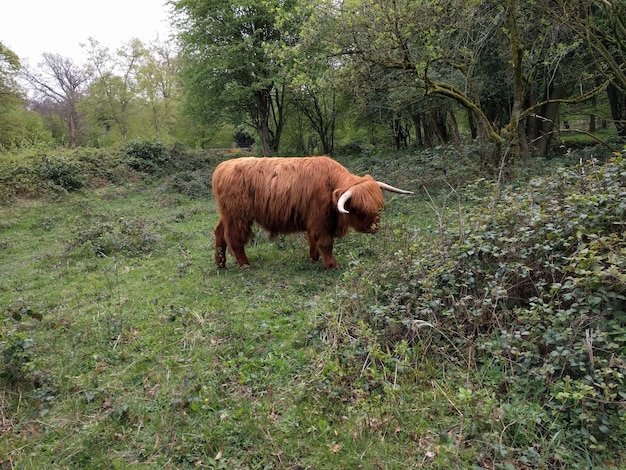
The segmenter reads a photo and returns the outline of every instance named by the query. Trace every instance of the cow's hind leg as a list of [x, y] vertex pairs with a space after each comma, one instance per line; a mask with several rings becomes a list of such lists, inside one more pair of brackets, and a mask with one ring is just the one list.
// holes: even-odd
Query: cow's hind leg
[[222, 268], [226, 268], [226, 254], [227, 244], [225, 236], [225, 226], [222, 220], [220, 219], [214, 231], [215, 239], [215, 262], [218, 267]]
[[252, 228], [251, 230], [252, 222], [239, 224], [231, 223], [225, 227], [225, 236], [226, 242], [231, 252], [236, 259], [239, 266], [250, 265], [250, 263], [244, 248], [250, 239], [252, 234]]

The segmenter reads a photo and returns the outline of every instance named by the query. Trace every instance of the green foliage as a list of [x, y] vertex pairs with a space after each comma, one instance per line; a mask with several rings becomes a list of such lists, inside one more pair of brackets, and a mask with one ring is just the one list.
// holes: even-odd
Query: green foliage
[[85, 184], [85, 177], [81, 170], [81, 165], [75, 161], [71, 161], [67, 158], [62, 156], [56, 157], [45, 157], [42, 162], [41, 173], [43, 181], [49, 180], [58, 186], [69, 192], [76, 191], [82, 188]]
[[206, 168], [194, 171], [187, 171], [175, 173], [170, 180], [170, 186], [172, 189], [193, 199], [209, 198], [212, 193], [211, 184], [211, 177], [212, 171], [208, 171]]
[[78, 191], [86, 186], [89, 181], [104, 180], [108, 182], [115, 179], [118, 163], [113, 163], [111, 158], [92, 159], [95, 152], [85, 149], [73, 153], [68, 151], [63, 155], [50, 155], [45, 147], [33, 154], [23, 153], [18, 156], [0, 159], [0, 201], [6, 203], [18, 198], [52, 198], [61, 193]]
[[14, 323], [30, 318], [41, 321], [43, 317], [40, 313], [33, 311], [32, 307], [21, 298], [6, 306], [2, 312], [0, 328], [0, 355], [2, 359], [0, 366], [0, 376], [12, 385], [29, 380], [34, 380], [39, 373], [37, 369], [37, 356], [32, 352], [36, 341], [25, 333], [16, 330]]
[[107, 217], [103, 217], [84, 227], [82, 223], [77, 224], [75, 237], [67, 244], [66, 251], [72, 253], [85, 254], [89, 256], [106, 257], [119, 255], [134, 256], [143, 255], [151, 253], [159, 236], [152, 230], [153, 223], [142, 218], [137, 218], [129, 220], [122, 218], [111, 222]]
[[150, 174], [159, 174], [162, 170], [162, 166], [167, 163], [170, 158], [164, 146], [161, 142], [151, 142], [136, 140], [127, 145], [124, 150], [127, 157], [127, 162], [130, 167], [139, 172]]
[[298, 33], [296, 24], [283, 24], [284, 30], [279, 28], [277, 22], [280, 11], [292, 11], [297, 3], [292, 0], [257, 2], [243, 0], [227, 3], [216, 0], [203, 1], [188, 0], [172, 2], [178, 17], [179, 36], [184, 66], [181, 73], [186, 95], [185, 105], [187, 111], [198, 121], [213, 127], [225, 122], [235, 123], [250, 122], [258, 133], [264, 154], [277, 154], [286, 116], [288, 82], [283, 64], [268, 51], [292, 45]]
[[[130, 182], [64, 195], [56, 201], [0, 206], [0, 310], [14, 339], [0, 339], [12, 370], [27, 374], [17, 382], [7, 381], [0, 398], [1, 419], [0, 460], [18, 468], [116, 468], [400, 468], [409, 465], [426, 468], [598, 468], [623, 465], [623, 406], [624, 328], [622, 207], [625, 166], [622, 161], [574, 167], [497, 192], [485, 179], [460, 189], [463, 159], [448, 149], [421, 154], [364, 152], [341, 162], [353, 170], [413, 190], [425, 182], [431, 195], [388, 195], [380, 231], [373, 237], [353, 233], [334, 243], [341, 269], [331, 273], [308, 260], [305, 237], [294, 235], [272, 239], [257, 232], [249, 247], [252, 268], [221, 270], [213, 267], [211, 231], [217, 218], [214, 200], [192, 191], [226, 155], [187, 154], [180, 149], [167, 149], [171, 157], [158, 184], [146, 184], [125, 166]], [[91, 180], [128, 157], [123, 152], [107, 159], [100, 153], [74, 154]], [[29, 312], [46, 312], [41, 321], [34, 321]], [[454, 177], [454, 190], [446, 183], [445, 174]], [[424, 174], [438, 175], [429, 185]]]
[[[626, 424], [623, 404], [626, 397], [626, 277], [624, 225], [626, 220], [626, 161], [621, 157], [600, 165], [594, 161], [493, 193], [474, 206], [468, 214], [459, 213], [456, 225], [448, 219], [440, 219], [437, 237], [430, 243], [438, 249], [427, 251], [415, 247], [395, 252], [396, 264], [405, 268], [398, 274], [385, 273], [368, 280], [366, 285], [378, 300], [354, 299], [350, 289], [343, 300], [351, 321], [344, 320], [345, 336], [356, 339], [339, 351], [349, 364], [381, 364], [386, 372], [386, 383], [394, 366], [377, 351], [389, 351], [394, 359], [405, 358], [395, 350], [407, 343], [419, 353], [414, 358], [416, 368], [427, 357], [446, 365], [447, 377], [457, 377], [464, 390], [457, 402], [470, 404], [462, 414], [466, 421], [463, 439], [499, 443], [483, 450], [491, 459], [540, 465], [573, 464], [585, 455], [617, 454], [626, 438]], [[341, 367], [351, 383], [358, 383], [358, 369]], [[551, 441], [549, 436], [567, 428], [568, 440]]]
[[251, 147], [254, 145], [255, 141], [254, 137], [247, 132], [241, 127], [238, 127], [235, 132], [233, 138], [238, 147], [242, 148], [247, 147]]

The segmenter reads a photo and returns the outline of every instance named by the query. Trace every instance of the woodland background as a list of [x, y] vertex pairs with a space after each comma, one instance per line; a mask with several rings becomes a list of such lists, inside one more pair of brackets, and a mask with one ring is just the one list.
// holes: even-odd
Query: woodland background
[[146, 44], [132, 38], [118, 50], [109, 50], [92, 37], [84, 46], [89, 58], [85, 65], [50, 51], [37, 66], [21, 67], [20, 58], [0, 43], [0, 150], [7, 152], [31, 146], [108, 147], [138, 139], [168, 143], [178, 142], [194, 148], [248, 147], [255, 144], [260, 155], [329, 154], [343, 149], [371, 147], [434, 147], [470, 138], [479, 142], [478, 163], [493, 165], [522, 156], [545, 155], [558, 150], [563, 134], [595, 136], [598, 131], [625, 137], [626, 104], [626, 6], [618, 0], [537, 1], [424, 1], [420, 0], [372, 1], [269, 0], [264, 2], [170, 1], [174, 37]]

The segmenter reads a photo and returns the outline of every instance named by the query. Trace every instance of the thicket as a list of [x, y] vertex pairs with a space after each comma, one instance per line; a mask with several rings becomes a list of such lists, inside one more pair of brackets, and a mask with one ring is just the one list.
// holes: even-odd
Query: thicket
[[210, 154], [188, 150], [180, 144], [165, 145], [160, 142], [144, 141], [134, 141], [117, 149], [102, 149], [80, 148], [72, 151], [68, 150], [56, 152], [43, 149], [15, 156], [3, 155], [0, 159], [0, 204], [7, 204], [19, 199], [31, 199], [50, 200], [71, 192], [113, 184], [120, 185], [139, 180], [155, 181], [161, 178], [164, 185], [191, 197], [202, 197], [210, 195], [210, 181], [212, 170], [219, 160], [226, 158], [221, 154]]
[[18, 199], [30, 199], [34, 198], [48, 200], [70, 192], [75, 192], [87, 187], [95, 187], [107, 184], [119, 184], [133, 179], [132, 170], [124, 161], [119, 151], [81, 148], [73, 151], [50, 151], [46, 149], [38, 150], [28, 153], [22, 153], [16, 156], [4, 155], [0, 159], [0, 203], [9, 203]]
[[[343, 308], [330, 312], [319, 327], [335, 345], [335, 361], [342, 366], [340, 382], [351, 385], [343, 393], [384, 393], [392, 390], [398, 377], [429, 377], [424, 369], [435, 367], [434, 376], [458, 381], [459, 395], [450, 399], [452, 416], [458, 414], [460, 422], [450, 433], [459, 447], [470, 446], [481, 449], [483, 462], [548, 467], [587, 468], [596, 456], [619, 455], [626, 440], [626, 238], [626, 160], [621, 156], [602, 164], [592, 160], [525, 183], [500, 190], [483, 180], [459, 192], [453, 190], [434, 208], [440, 217], [428, 250], [418, 234], [415, 242], [398, 251], [376, 274], [354, 270], [346, 274], [347, 285], [353, 286], [343, 293]], [[485, 198], [471, 198], [458, 205], [449, 203], [482, 192]]]

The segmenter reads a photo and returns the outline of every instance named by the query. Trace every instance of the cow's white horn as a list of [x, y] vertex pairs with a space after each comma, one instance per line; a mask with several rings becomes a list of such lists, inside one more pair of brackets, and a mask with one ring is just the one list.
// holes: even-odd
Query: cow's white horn
[[392, 192], [403, 194], [415, 194], [411, 191], [404, 190], [397, 188], [396, 188], [388, 184], [381, 182], [377, 181], [377, 183], [381, 188], [382, 189]]
[[343, 193], [339, 199], [337, 204], [337, 208], [340, 213], [347, 214], [349, 213], [349, 211], [345, 209], [345, 205], [348, 200], [352, 197], [352, 192], [351, 190], [347, 190], [347, 191]]

